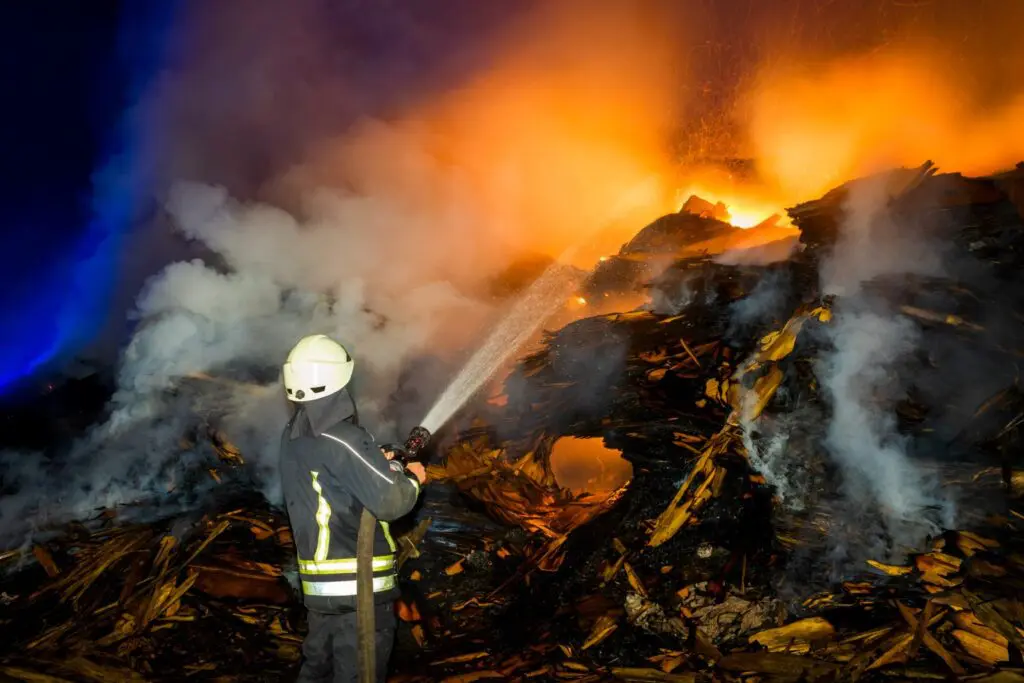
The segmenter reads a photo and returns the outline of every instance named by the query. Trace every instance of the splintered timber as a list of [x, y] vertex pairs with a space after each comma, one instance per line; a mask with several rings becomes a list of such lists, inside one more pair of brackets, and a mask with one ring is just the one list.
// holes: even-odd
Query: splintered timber
[[[646, 294], [645, 307], [580, 318], [545, 336], [515, 367], [500, 389], [465, 406], [437, 464], [433, 464], [424, 509], [397, 529], [402, 580], [400, 651], [390, 680], [767, 680], [815, 681], [966, 677], [993, 683], [1024, 681], [1023, 477], [1018, 460], [1024, 404], [1017, 371], [1024, 348], [1020, 268], [1024, 245], [1024, 169], [982, 179], [942, 173], [927, 164], [848, 184], [788, 211], [800, 240], [785, 258], [744, 259], [692, 246], [710, 243], [734, 229], [707, 212], [665, 219], [601, 263], [582, 286], [588, 299]], [[293, 582], [294, 552], [282, 514], [237, 483], [246, 456], [211, 426], [215, 459], [202, 474], [222, 481], [223, 496], [193, 515], [150, 524], [119, 523], [116, 510], [2, 555], [10, 570], [0, 593], [5, 641], [0, 670], [7, 679], [26, 681], [285, 680], [296, 672], [304, 627]], [[584, 491], [559, 487], [550, 458], [562, 438], [598, 438], [630, 463], [631, 480], [618, 488]], [[897, 500], [877, 472], [853, 469], [844, 430], [852, 423], [865, 458], [891, 455], [904, 469], [891, 473], [922, 488]], [[939, 244], [938, 267], [893, 265], [892, 252], [909, 246], [911, 262]], [[872, 196], [863, 234], [853, 234], [865, 196]], [[937, 514], [947, 496], [957, 504], [948, 518]]]

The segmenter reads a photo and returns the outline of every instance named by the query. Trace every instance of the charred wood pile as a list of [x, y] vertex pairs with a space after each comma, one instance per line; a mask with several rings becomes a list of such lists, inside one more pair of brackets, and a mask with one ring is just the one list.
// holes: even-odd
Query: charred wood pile
[[[403, 596], [397, 607], [402, 626], [391, 681], [557, 680], [604, 681], [848, 681], [958, 679], [996, 683], [1024, 682], [1024, 476], [1020, 461], [1024, 403], [1018, 369], [1024, 353], [1021, 260], [1024, 249], [1024, 168], [984, 179], [939, 173], [930, 164], [852, 182], [788, 211], [800, 242], [788, 259], [728, 259], [715, 245], [734, 244], [733, 227], [711, 216], [669, 216], [649, 227], [591, 274], [588, 292], [648, 294], [647, 306], [578, 320], [546, 335], [495, 390], [467, 407], [428, 472], [431, 482], [420, 510], [398, 528]], [[304, 618], [294, 585], [294, 557], [286, 520], [260, 497], [238, 492], [194, 516], [147, 525], [120, 524], [114, 512], [2, 556], [10, 569], [0, 592], [0, 621], [7, 636], [0, 669], [6, 681], [286, 681], [297, 672]], [[560, 486], [551, 461], [558, 442], [595, 438], [629, 462], [633, 477], [620, 488], [581, 492]], [[222, 439], [214, 446], [234, 468], [245, 458]], [[922, 476], [902, 479], [893, 462], [906, 463]], [[940, 493], [915, 497], [900, 482]], [[956, 512], [944, 516], [943, 495], [956, 500]], [[862, 449], [880, 458], [856, 460]]]

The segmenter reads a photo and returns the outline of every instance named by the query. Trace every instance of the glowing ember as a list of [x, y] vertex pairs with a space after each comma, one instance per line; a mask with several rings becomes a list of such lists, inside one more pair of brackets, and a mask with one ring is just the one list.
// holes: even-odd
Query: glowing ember
[[750, 195], [743, 196], [739, 194], [725, 193], [705, 187], [690, 186], [684, 190], [677, 191], [678, 205], [681, 210], [692, 210], [687, 206], [694, 197], [704, 200], [702, 203], [722, 208], [713, 213], [703, 212], [699, 214], [725, 221], [738, 228], [748, 229], [756, 227], [777, 216], [774, 226], [783, 227], [790, 223], [782, 207], [784, 202], [772, 203], [764, 199], [758, 198], [756, 192], [751, 191]]
[[555, 442], [551, 453], [550, 464], [556, 480], [560, 486], [579, 492], [584, 491], [591, 492], [610, 491], [620, 488], [632, 478], [632, 465], [622, 457], [619, 451], [607, 449], [600, 438], [578, 438], [564, 437]]

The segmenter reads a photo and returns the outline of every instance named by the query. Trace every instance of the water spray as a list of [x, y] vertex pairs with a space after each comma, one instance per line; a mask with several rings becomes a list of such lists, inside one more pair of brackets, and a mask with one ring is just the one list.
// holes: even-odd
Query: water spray
[[[537, 330], [557, 309], [576, 284], [576, 280], [561, 263], [569, 261], [585, 242], [581, 240], [571, 247], [530, 286], [439, 397], [420, 425], [412, 429], [404, 444], [384, 444], [383, 449], [393, 453], [393, 458], [405, 466], [416, 460], [434, 433], [447, 422]], [[373, 539], [378, 521], [364, 507], [357, 544], [357, 618], [358, 654], [361, 683], [373, 683], [376, 679], [374, 606], [372, 588], [372, 567]], [[650, 197], [656, 178], [650, 178], [625, 193], [609, 219], [600, 229], [587, 234], [591, 239], [602, 231], [622, 213]]]
[[562, 264], [570, 261], [585, 244], [599, 235], [625, 213], [645, 203], [650, 203], [657, 190], [657, 177], [651, 177], [626, 191], [613, 209], [608, 219], [596, 229], [586, 233], [584, 238], [564, 251], [556, 262], [552, 265], [522, 294], [506, 317], [499, 323], [440, 396], [421, 423], [426, 434], [434, 433], [452, 417], [557, 310], [574, 290], [578, 279]]
[[422, 422], [423, 427], [433, 433], [450, 419], [537, 330], [558, 308], [574, 290], [577, 283], [576, 278], [557, 262], [548, 268], [523, 294], [505, 318], [499, 322], [490, 334], [440, 396]]

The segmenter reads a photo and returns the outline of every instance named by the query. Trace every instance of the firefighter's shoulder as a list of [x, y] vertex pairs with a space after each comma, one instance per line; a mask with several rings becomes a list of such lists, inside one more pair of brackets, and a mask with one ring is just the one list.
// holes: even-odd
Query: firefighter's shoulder
[[322, 432], [322, 436], [354, 451], [364, 451], [375, 447], [373, 436], [368, 431], [357, 425], [347, 422], [339, 422]]

